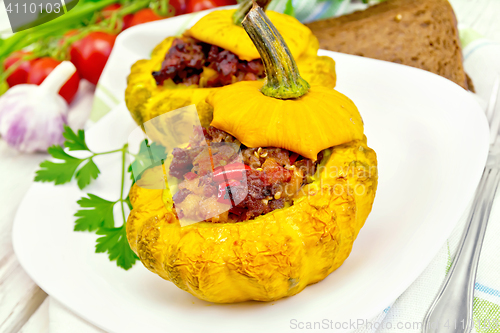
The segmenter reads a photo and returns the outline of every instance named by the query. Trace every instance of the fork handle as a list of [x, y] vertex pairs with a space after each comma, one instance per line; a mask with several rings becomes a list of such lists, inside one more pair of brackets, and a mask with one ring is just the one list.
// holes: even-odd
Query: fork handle
[[496, 191], [500, 180], [500, 169], [486, 167], [484, 171], [474, 199], [473, 208], [470, 213], [467, 225], [459, 245], [455, 259], [444, 282], [423, 323], [423, 333], [452, 333], [462, 332], [467, 333], [471, 331], [473, 326], [473, 298], [476, 274], [483, 240]]

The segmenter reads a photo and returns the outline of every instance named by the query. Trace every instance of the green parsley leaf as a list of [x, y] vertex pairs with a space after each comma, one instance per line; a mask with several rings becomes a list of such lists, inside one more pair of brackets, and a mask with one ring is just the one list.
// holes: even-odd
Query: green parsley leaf
[[83, 208], [92, 208], [90, 209], [82, 209], [77, 211], [74, 216], [79, 217], [75, 222], [74, 231], [94, 231], [101, 227], [110, 228], [114, 228], [114, 223], [113, 208], [116, 202], [108, 201], [89, 193], [88, 197], [83, 197], [76, 202]]
[[124, 200], [124, 201], [128, 206], [131, 211], [133, 208], [133, 207], [130, 201], [130, 196], [128, 195]]
[[140, 148], [138, 154], [135, 156], [135, 160], [129, 165], [128, 171], [131, 172], [131, 176], [132, 180], [137, 180], [143, 172], [147, 169], [162, 164], [161, 159], [166, 160], [166, 151], [165, 147], [161, 145], [154, 142], [150, 144], [146, 138], [145, 140], [141, 142]]
[[93, 161], [91, 157], [86, 164], [76, 172], [75, 178], [77, 179], [78, 186], [81, 190], [82, 189], [91, 183], [91, 179], [97, 179], [98, 175], [99, 175], [100, 171], [96, 165]]
[[53, 182], [57, 185], [66, 183], [70, 181], [79, 165], [85, 160], [83, 159], [79, 159], [71, 156], [66, 153], [61, 146], [53, 146], [48, 148], [48, 152], [55, 158], [64, 161], [63, 163], [58, 163], [50, 161], [45, 161], [40, 164], [41, 169], [36, 172], [35, 181], [40, 182]]
[[81, 129], [77, 131], [77, 135], [69, 126], [65, 125], [63, 135], [66, 140], [64, 143], [65, 147], [69, 148], [70, 151], [74, 151], [83, 150], [90, 151], [85, 141], [85, 132]]
[[132, 185], [135, 184], [135, 180], [132, 168], [132, 164], [130, 164], [127, 170], [127, 172], [131, 173], [130, 174], [130, 178], [132, 181]]
[[122, 227], [116, 228], [100, 228], [96, 234], [104, 236], [97, 239], [96, 249], [96, 253], [107, 253], [110, 261], [116, 260], [118, 266], [126, 270], [130, 269], [138, 258], [134, 252], [130, 248], [126, 235], [126, 229], [124, 224]]
[[294, 8], [292, 0], [288, 0], [286, 4], [285, 9], [283, 13], [293, 17], [295, 17], [295, 8]]
[[[92, 159], [93, 156], [82, 159], [76, 158], [67, 154], [62, 146], [53, 146], [48, 149], [49, 154], [54, 158], [65, 162], [62, 163], [49, 161], [45, 161], [40, 164], [40, 169], [36, 174], [35, 181], [46, 182], [53, 182], [57, 185], [69, 182], [75, 176], [80, 190], [89, 185], [92, 179], [97, 179], [100, 171]], [[66, 140], [64, 144], [70, 151], [90, 151], [85, 142], [85, 134], [83, 130], [78, 130], [77, 134], [69, 127], [65, 125], [63, 135]], [[79, 169], [77, 168], [86, 160], [88, 161]]]

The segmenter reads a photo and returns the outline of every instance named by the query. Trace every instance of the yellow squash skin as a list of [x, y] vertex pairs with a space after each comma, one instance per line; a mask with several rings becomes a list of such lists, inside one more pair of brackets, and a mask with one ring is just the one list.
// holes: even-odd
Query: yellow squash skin
[[[206, 99], [212, 92], [222, 88], [200, 88], [196, 85], [188, 86], [166, 82], [164, 86], [157, 86], [151, 73], [160, 69], [161, 64], [175, 37], [168, 37], [153, 50], [150, 60], [139, 60], [132, 67], [128, 78], [125, 99], [128, 108], [133, 118], [139, 125], [159, 115], [195, 103], [203, 126], [208, 126], [212, 119], [213, 107], [206, 103]], [[268, 11], [270, 17], [285, 22], [284, 27], [289, 30], [279, 30], [286, 36], [290, 35], [289, 31], [300, 31], [299, 36], [307, 36], [307, 38], [287, 40], [290, 45], [294, 45], [293, 51], [300, 54], [294, 55], [302, 77], [313, 85], [320, 85], [330, 88], [334, 88], [336, 83], [335, 64], [334, 60], [325, 56], [317, 56], [319, 45], [317, 38], [313, 35], [308, 28], [289, 16]], [[235, 52], [240, 58], [256, 53], [258, 58], [257, 50], [242, 27], [232, 25], [232, 31], [238, 31], [234, 35], [217, 38], [213, 44], [220, 46], [230, 40], [244, 41]], [[222, 12], [222, 17], [230, 23], [229, 18], [233, 11], [214, 11], [212, 14]], [[151, 138], [161, 143], [161, 134], [159, 137]]]
[[[238, 55], [240, 59], [249, 61], [261, 58], [255, 46], [242, 27], [233, 24], [232, 17], [236, 10], [219, 10], [214, 11], [203, 17], [191, 28], [186, 33], [186, 34], [206, 43], [215, 45], [228, 50]], [[305, 53], [309, 45], [308, 40], [317, 38], [312, 33], [310, 29], [291, 16], [271, 11], [266, 11], [266, 14], [280, 33], [285, 41], [295, 60]]]
[[[139, 256], [145, 267], [184, 290], [203, 300], [220, 303], [240, 302], [249, 300], [270, 301], [297, 294], [308, 285], [322, 280], [341, 265], [349, 255], [353, 243], [371, 210], [377, 186], [377, 162], [375, 152], [366, 145], [366, 138], [327, 149], [314, 182], [304, 187], [291, 207], [273, 211], [254, 220], [237, 223], [221, 224], [203, 222], [181, 227], [172, 210], [171, 200], [167, 190], [152, 190], [133, 185], [130, 196], [133, 209], [127, 221], [127, 237], [133, 251]], [[148, 178], [157, 177], [162, 171], [157, 168], [146, 171], [142, 180], [147, 183]]]
[[[347, 97], [336, 90], [320, 86], [312, 86], [306, 94], [299, 98], [286, 100], [271, 98], [262, 94], [261, 89], [264, 82], [252, 81], [246, 81], [233, 84], [222, 88], [208, 97], [207, 102], [215, 108], [211, 125], [232, 135], [237, 137], [244, 146], [253, 148], [262, 147], [276, 147], [290, 150], [315, 161], [318, 153], [323, 149], [363, 138], [363, 121], [355, 104]], [[335, 130], [331, 129], [331, 124], [335, 124]]]

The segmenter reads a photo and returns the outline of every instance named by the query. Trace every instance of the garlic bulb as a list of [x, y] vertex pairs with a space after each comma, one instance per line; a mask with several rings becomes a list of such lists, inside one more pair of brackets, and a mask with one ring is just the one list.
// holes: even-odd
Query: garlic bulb
[[21, 84], [13, 87], [0, 97], [0, 135], [9, 145], [23, 152], [46, 151], [51, 145], [64, 143], [64, 139], [62, 135], [64, 126], [67, 122], [68, 106], [66, 101], [57, 93], [76, 70], [75, 66], [70, 61], [64, 61], [53, 70], [40, 86], [29, 84]]

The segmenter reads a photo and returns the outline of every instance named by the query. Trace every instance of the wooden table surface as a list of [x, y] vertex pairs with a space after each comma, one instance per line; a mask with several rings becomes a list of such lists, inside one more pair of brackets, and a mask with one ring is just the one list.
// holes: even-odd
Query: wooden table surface
[[[1, 208], [0, 213], [0, 333], [22, 332], [27, 333], [43, 333], [48, 331], [48, 302], [44, 301], [47, 296], [27, 275], [20, 266], [13, 251], [11, 239], [12, 225], [16, 211], [23, 197], [30, 186], [36, 169], [39, 163], [48, 157], [44, 154], [20, 154], [10, 148], [0, 138], [0, 174], [2, 175], [0, 197]], [[500, 43], [500, 0], [450, 0], [455, 10], [459, 23], [467, 26], [475, 30], [484, 36]]]

